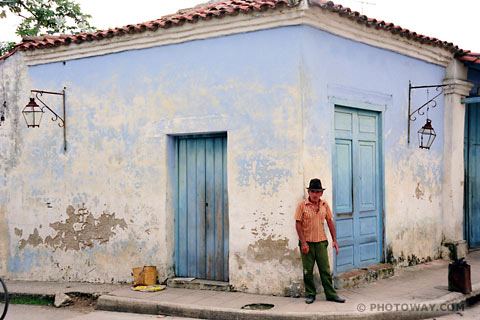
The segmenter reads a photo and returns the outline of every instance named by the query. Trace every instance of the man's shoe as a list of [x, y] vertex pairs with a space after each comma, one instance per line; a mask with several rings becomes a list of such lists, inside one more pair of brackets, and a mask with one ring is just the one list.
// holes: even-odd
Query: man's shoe
[[340, 303], [344, 303], [346, 300], [337, 296], [333, 296], [335, 297], [327, 298], [328, 302], [329, 301]]
[[308, 304], [310, 304], [314, 302], [315, 300], [315, 296], [311, 295], [308, 295], [306, 298], [305, 302]]

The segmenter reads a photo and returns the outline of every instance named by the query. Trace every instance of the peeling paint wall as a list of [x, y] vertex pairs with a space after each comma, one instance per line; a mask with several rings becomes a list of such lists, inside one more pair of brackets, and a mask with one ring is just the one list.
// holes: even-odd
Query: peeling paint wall
[[[438, 134], [432, 151], [426, 152], [406, 143], [408, 80], [416, 84], [439, 83], [444, 77], [444, 68], [341, 38], [310, 27], [296, 26], [269, 30], [37, 66], [14, 71], [22, 65], [20, 53], [8, 59], [1, 70], [18, 77], [19, 86], [9, 82], [8, 94], [13, 96], [8, 125], [1, 129], [1, 185], [0, 222], [3, 229], [0, 250], [3, 270], [13, 279], [68, 280], [99, 282], [131, 282], [131, 267], [156, 265], [161, 281], [174, 275], [174, 205], [175, 135], [220, 132], [228, 133], [229, 263], [230, 282], [236, 289], [247, 292], [298, 295], [303, 293], [302, 270], [293, 216], [297, 202], [305, 196], [305, 186], [311, 177], [320, 177], [327, 188], [324, 198], [332, 204], [332, 133], [333, 107], [329, 102], [329, 85], [347, 88], [341, 98], [357, 101], [358, 95], [349, 96], [349, 92], [367, 92], [366, 97], [389, 96], [384, 117], [385, 225], [386, 242], [394, 258], [413, 256], [423, 259], [435, 256], [441, 239], [441, 205], [442, 103], [430, 114]], [[28, 89], [59, 91], [66, 86], [68, 152], [63, 152], [62, 130], [45, 115], [40, 128], [28, 129], [17, 122], [21, 109], [28, 101]], [[55, 97], [45, 97], [58, 111], [60, 100]], [[421, 124], [418, 120], [411, 131], [416, 132]], [[417, 104], [423, 98], [415, 96]], [[332, 270], [334, 260], [330, 250]]]
[[[76, 210], [73, 206], [68, 206], [66, 212], [67, 217], [64, 222], [58, 222], [50, 223], [49, 227], [57, 233], [52, 236], [48, 236], [43, 239], [40, 237], [37, 228], [35, 228], [33, 234], [30, 234], [27, 239], [21, 239], [19, 245], [20, 251], [28, 245], [35, 247], [43, 244], [47, 247], [53, 248], [54, 251], [58, 249], [66, 251], [71, 250], [78, 251], [88, 248], [92, 249], [95, 244], [101, 245], [107, 243], [116, 234], [113, 230], [117, 228], [126, 229], [127, 225], [124, 219], [119, 219], [115, 218], [115, 213], [109, 214], [103, 213], [97, 218], [86, 208], [82, 206]], [[21, 237], [23, 230], [14, 229], [16, 234]]]
[[[27, 90], [15, 106], [17, 116], [28, 100], [28, 89], [58, 91], [66, 86], [67, 132], [68, 151], [62, 152], [62, 130], [45, 114], [40, 128], [34, 130], [19, 126], [15, 133], [23, 145], [17, 169], [6, 172], [4, 206], [8, 222], [9, 235], [6, 267], [10, 278], [21, 279], [109, 282], [131, 281], [131, 267], [156, 264], [160, 281], [173, 275], [174, 265], [173, 203], [174, 135], [226, 131], [228, 135], [229, 213], [233, 240], [240, 234], [249, 242], [230, 241], [230, 260], [234, 261], [235, 254], [246, 259], [245, 276], [232, 269], [230, 276], [232, 284], [239, 287], [246, 282], [246, 291], [257, 290], [244, 278], [254, 268], [271, 281], [270, 267], [263, 268], [276, 249], [268, 249], [268, 244], [275, 244], [286, 253], [279, 263], [297, 264], [283, 269], [285, 274], [298, 269], [297, 247], [291, 214], [298, 197], [292, 199], [291, 194], [303, 188], [302, 178], [298, 178], [301, 171], [301, 126], [300, 91], [297, 84], [299, 45], [294, 28], [267, 32], [271, 40], [266, 42], [261, 32], [96, 57], [42, 65], [25, 69]], [[57, 111], [62, 101], [54, 96], [46, 96], [45, 101]], [[271, 288], [260, 288], [261, 292], [283, 290], [283, 284], [273, 284]], [[257, 240], [265, 247], [254, 252], [252, 247]], [[302, 275], [300, 271], [289, 276], [294, 279]], [[241, 59], [251, 59], [248, 63], [240, 63]], [[255, 262], [257, 256], [264, 260]]]

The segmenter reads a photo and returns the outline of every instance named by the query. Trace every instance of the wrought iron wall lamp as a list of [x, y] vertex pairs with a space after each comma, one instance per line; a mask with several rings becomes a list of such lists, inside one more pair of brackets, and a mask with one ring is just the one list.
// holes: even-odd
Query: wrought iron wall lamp
[[[64, 151], [67, 151], [66, 132], [65, 94], [66, 88], [65, 86], [61, 92], [54, 92], [38, 90], [31, 90], [31, 94], [35, 93], [35, 97], [44, 105], [41, 107], [35, 102], [35, 98], [31, 97], [30, 102], [26, 105], [22, 111], [24, 117], [27, 124], [27, 127], [32, 128], [39, 127], [44, 112], [46, 107], [54, 116], [50, 119], [53, 121], [59, 121], [58, 126], [63, 127], [64, 143]], [[48, 107], [46, 103], [39, 98], [44, 95], [42, 94], [61, 95], [63, 99], [63, 117], [60, 116], [49, 107]]]
[[[430, 107], [435, 108], [437, 105], [436, 98], [440, 96], [444, 92], [443, 88], [451, 85], [436, 85], [414, 86], [411, 85], [411, 81], [409, 81], [409, 90], [408, 121], [408, 145], [410, 142], [410, 135], [411, 123], [417, 119], [415, 113], [418, 115], [423, 115], [426, 113], [422, 109], [426, 107], [427, 108], [426, 123], [418, 132], [419, 148], [424, 149], [430, 149], [432, 144], [435, 139], [436, 135], [435, 131], [432, 126], [431, 121], [428, 117], [428, 111]], [[411, 98], [412, 90], [421, 89], [427, 89], [429, 88], [435, 88], [436, 94], [433, 98], [429, 99], [427, 94], [427, 101], [421, 106], [412, 112], [411, 109]]]

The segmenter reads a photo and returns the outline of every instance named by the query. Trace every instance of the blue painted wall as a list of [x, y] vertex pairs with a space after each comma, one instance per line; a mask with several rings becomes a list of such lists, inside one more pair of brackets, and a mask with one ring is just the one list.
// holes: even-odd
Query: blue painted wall
[[[391, 96], [392, 103], [385, 115], [386, 130], [391, 132], [385, 140], [385, 148], [393, 152], [396, 146], [406, 133], [406, 104], [408, 104], [408, 88], [409, 80], [412, 81], [412, 85], [441, 84], [445, 73], [445, 68], [408, 57], [386, 50], [380, 49], [353, 41], [344, 39], [310, 27], [302, 27], [303, 53], [307, 70], [311, 76], [312, 88], [318, 89], [312, 94], [315, 98], [314, 103], [317, 107], [323, 107], [327, 98], [327, 85], [335, 84], [363, 91], [367, 93], [371, 92]], [[436, 152], [442, 152], [443, 112], [443, 99], [440, 99], [439, 106], [430, 112], [429, 116], [438, 132], [437, 141], [433, 147]], [[413, 97], [416, 106], [426, 99], [426, 93], [414, 92]], [[417, 131], [420, 127], [420, 123], [416, 122], [412, 131]], [[330, 147], [330, 141], [323, 140], [324, 147]], [[324, 112], [318, 114], [318, 121], [324, 116]], [[405, 119], [404, 123], [400, 123], [400, 119]], [[429, 92], [431, 98], [434, 92]]]

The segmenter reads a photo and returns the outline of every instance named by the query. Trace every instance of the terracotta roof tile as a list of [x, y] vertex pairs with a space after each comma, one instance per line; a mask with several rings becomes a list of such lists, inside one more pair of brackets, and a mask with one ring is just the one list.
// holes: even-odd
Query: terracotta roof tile
[[204, 3], [192, 8], [183, 9], [174, 14], [167, 15], [155, 20], [127, 26], [106, 30], [101, 30], [94, 32], [75, 35], [61, 35], [59, 36], [47, 35], [43, 37], [24, 37], [14, 50], [32, 50], [55, 47], [56, 46], [67, 45], [73, 42], [78, 44], [87, 41], [100, 40], [126, 34], [140, 33], [146, 31], [154, 31], [160, 28], [166, 29], [175, 26], [180, 26], [187, 22], [194, 23], [200, 20], [209, 20], [213, 18], [221, 18], [228, 15], [234, 16], [240, 12], [245, 13], [249, 13], [255, 11], [262, 11], [284, 7], [293, 7], [298, 5], [301, 0], [226, 0], [213, 3]]
[[377, 21], [350, 9], [334, 3], [332, 1], [318, 0], [309, 0], [309, 3], [314, 6], [317, 6], [323, 9], [340, 14], [342, 16], [346, 16], [360, 23], [363, 23], [369, 27], [373, 26], [377, 29], [383, 29], [392, 33], [407, 37], [410, 39], [435, 46], [441, 47], [446, 49], [453, 53], [460, 54], [464, 51], [453, 44], [453, 43], [440, 40], [432, 37], [428, 37], [411, 31], [391, 23], [384, 22], [383, 20]]
[[[419, 42], [435, 46], [441, 47], [453, 53], [458, 57], [464, 56], [468, 52], [460, 49], [452, 43], [425, 36], [401, 27], [394, 24], [368, 17], [341, 5], [331, 1], [319, 0], [225, 0], [212, 3], [204, 3], [192, 8], [178, 10], [175, 14], [166, 15], [156, 20], [141, 23], [107, 30], [101, 30], [94, 32], [75, 35], [63, 35], [57, 36], [47, 35], [43, 37], [24, 37], [21, 42], [11, 51], [23, 50], [34, 50], [70, 44], [72, 42], [79, 44], [86, 41], [98, 41], [107, 38], [129, 34], [139, 33], [147, 31], [154, 31], [160, 28], [166, 29], [172, 27], [182, 25], [185, 23], [195, 23], [199, 20], [209, 20], [213, 18], [221, 18], [225, 16], [233, 16], [239, 13], [249, 13], [255, 11], [262, 11], [284, 7], [295, 7], [302, 1], [308, 1], [310, 5], [316, 6], [357, 22], [376, 29], [382, 29], [393, 34], [397, 34]], [[4, 59], [12, 54], [10, 53], [0, 58], [0, 60]]]
[[469, 51], [465, 52], [463, 52], [463, 54], [457, 56], [458, 59], [467, 62], [472, 62], [470, 63], [480, 64], [480, 53], [473, 53]]

